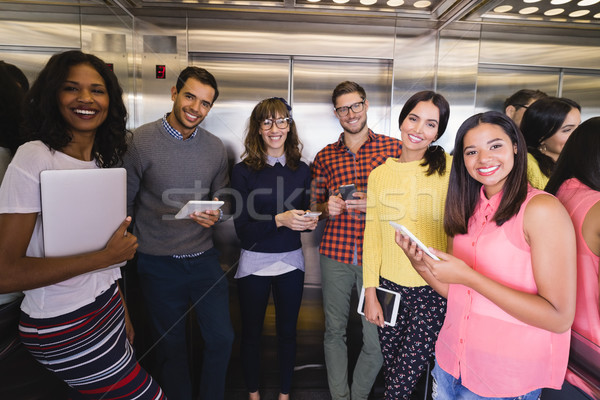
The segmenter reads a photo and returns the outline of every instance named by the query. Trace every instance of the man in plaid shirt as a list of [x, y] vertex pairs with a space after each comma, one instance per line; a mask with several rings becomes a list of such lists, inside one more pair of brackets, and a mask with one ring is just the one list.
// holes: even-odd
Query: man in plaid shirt
[[[328, 145], [317, 154], [312, 165], [311, 209], [323, 212], [321, 218], [327, 218], [326, 226], [320, 245], [320, 259], [322, 278], [323, 302], [326, 324], [324, 345], [329, 387], [333, 400], [344, 399], [360, 400], [367, 399], [383, 361], [376, 325], [368, 323], [362, 316], [363, 336], [363, 345], [354, 371], [351, 391], [348, 385], [346, 330], [350, 309], [351, 292], [354, 284], [360, 292], [363, 283], [362, 264], [362, 249], [365, 224], [367, 181], [369, 173], [389, 157], [399, 157], [401, 152], [401, 142], [394, 138], [373, 133], [367, 126], [367, 111], [369, 105], [364, 88], [354, 82], [345, 81], [337, 85], [332, 94], [334, 110], [343, 130], [337, 142]], [[357, 189], [352, 199], [344, 201], [340, 196], [339, 186], [353, 183]]]

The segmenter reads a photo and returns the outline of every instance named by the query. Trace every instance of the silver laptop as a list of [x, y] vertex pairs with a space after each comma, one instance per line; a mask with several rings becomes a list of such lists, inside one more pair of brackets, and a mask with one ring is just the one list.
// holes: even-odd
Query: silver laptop
[[[42, 221], [45, 257], [51, 257], [77, 255], [103, 249], [115, 231], [126, 217], [126, 171], [122, 168], [102, 169], [48, 170], [40, 172]], [[119, 266], [126, 265], [124, 261]]]

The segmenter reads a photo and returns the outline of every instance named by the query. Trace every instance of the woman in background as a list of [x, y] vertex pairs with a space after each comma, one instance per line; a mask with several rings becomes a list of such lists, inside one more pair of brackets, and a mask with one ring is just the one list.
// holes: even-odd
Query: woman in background
[[556, 162], [568, 137], [581, 122], [580, 105], [572, 100], [566, 98], [544, 97], [536, 101], [528, 107], [523, 116], [520, 127], [528, 147], [528, 178], [532, 186], [538, 189], [544, 189], [553, 170]]
[[[441, 146], [431, 144], [444, 134], [449, 118], [450, 106], [443, 96], [431, 91], [423, 91], [415, 94], [407, 100], [399, 115], [399, 125], [402, 141], [402, 153], [398, 159], [388, 158], [386, 162], [373, 170], [368, 179], [367, 198], [374, 202], [374, 206], [367, 208], [363, 255], [363, 276], [365, 291], [365, 318], [379, 327], [379, 337], [384, 361], [385, 399], [409, 399], [420, 377], [432, 360], [435, 341], [442, 325], [445, 312], [445, 299], [435, 292], [411, 266], [410, 261], [394, 241], [395, 234], [389, 220], [404, 225], [427, 244], [446, 249], [447, 238], [443, 229], [443, 211], [447, 193], [451, 158]], [[382, 308], [376, 296], [377, 285], [401, 294], [400, 308], [396, 326], [384, 325]]]
[[441, 260], [435, 262], [398, 233], [397, 239], [423, 278], [443, 296], [448, 299], [446, 317], [435, 348], [436, 365], [433, 371], [434, 383], [434, 399], [479, 399], [518, 398], [523, 400], [538, 399], [542, 387], [561, 388], [568, 359], [571, 326], [575, 308], [576, 274], [576, 246], [572, 223], [562, 204], [553, 196], [529, 186], [526, 178], [527, 158], [526, 145], [516, 125], [506, 115], [492, 111], [470, 117], [462, 124], [457, 133], [443, 227], [450, 238], [448, 246], [450, 254], [437, 250], [432, 250]]
[[[600, 306], [599, 283], [600, 237], [600, 117], [595, 117], [584, 122], [575, 130], [565, 144], [546, 189], [550, 193], [555, 194], [568, 211], [574, 224], [577, 242], [577, 299], [574, 323], [572, 329], [600, 348]], [[566, 378], [568, 382], [579, 388], [592, 397], [596, 396], [589, 385], [568, 369]]]
[[42, 170], [107, 168], [119, 165], [126, 148], [126, 110], [122, 100], [122, 92], [116, 77], [103, 61], [92, 55], [75, 50], [53, 55], [41, 72], [27, 95], [24, 113], [25, 133], [30, 141], [20, 146], [9, 166], [0, 189], [0, 292], [24, 290], [20, 328], [21, 340], [35, 358], [87, 399], [115, 398], [128, 399], [165, 399], [161, 389], [137, 363], [131, 345], [133, 334], [117, 282], [121, 275], [119, 268], [106, 268], [134, 257], [138, 239], [126, 232], [131, 218], [124, 220], [103, 250], [69, 257], [44, 258], [41, 223], [40, 186], [39, 177]]
[[301, 145], [289, 105], [283, 98], [270, 98], [262, 101], [255, 106], [249, 120], [242, 161], [234, 166], [232, 173], [232, 189], [241, 195], [241, 203], [236, 205], [235, 230], [241, 242], [241, 255], [236, 275], [242, 320], [242, 335], [241, 346], [242, 366], [250, 400], [259, 400], [259, 361], [261, 334], [270, 293], [273, 293], [276, 315], [277, 351], [279, 364], [280, 384], [279, 400], [289, 399], [296, 352], [296, 327], [303, 292], [304, 274], [304, 262], [300, 232], [315, 229], [318, 218], [303, 215], [309, 207], [310, 169], [301, 159]]
[[21, 112], [24, 98], [26, 92], [16, 80], [10, 72], [9, 66], [15, 67], [0, 60], [0, 87], [1, 91], [0, 96], [0, 183], [1, 183], [5, 172], [13, 156], [21, 142], [19, 130], [19, 126], [22, 120]]

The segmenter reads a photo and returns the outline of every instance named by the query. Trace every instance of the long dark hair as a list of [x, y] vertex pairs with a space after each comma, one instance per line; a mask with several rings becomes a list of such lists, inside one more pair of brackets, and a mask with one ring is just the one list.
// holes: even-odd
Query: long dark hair
[[[278, 117], [287, 118], [291, 118], [291, 109], [285, 99], [273, 97], [259, 102], [254, 108], [249, 119], [246, 137], [244, 142], [245, 148], [242, 158], [243, 162], [255, 170], [262, 170], [266, 165], [267, 155], [264, 141], [260, 133], [260, 125], [265, 119]], [[293, 170], [297, 169], [301, 158], [302, 145], [299, 139], [295, 123], [292, 118], [289, 124], [289, 131], [284, 145], [284, 149], [286, 157], [286, 165]]]
[[594, 190], [600, 191], [600, 117], [595, 117], [589, 119], [578, 126], [568, 138], [558, 159], [552, 175], [545, 189], [549, 193], [556, 194], [561, 185], [567, 180], [571, 178], [576, 178], [582, 183]]
[[8, 148], [13, 156], [22, 141], [20, 133], [20, 126], [22, 119], [21, 114], [25, 90], [22, 89], [17, 82], [9, 72], [7, 63], [0, 61], [0, 147]]
[[94, 55], [74, 50], [53, 55], [40, 73], [26, 96], [24, 112], [24, 134], [27, 140], [41, 140], [50, 148], [59, 151], [69, 144], [72, 139], [68, 132], [69, 128], [59, 111], [58, 100], [58, 94], [67, 77], [71, 67], [82, 64], [88, 64], [97, 71], [103, 79], [109, 96], [109, 107], [106, 119], [97, 129], [92, 150], [93, 154], [99, 167], [110, 167], [119, 165], [126, 150], [126, 126], [127, 112], [122, 99], [122, 90], [115, 75], [103, 61]]
[[[440, 94], [430, 91], [420, 91], [411, 96], [404, 105], [399, 116], [399, 125], [400, 127], [411, 111], [416, 107], [418, 103], [431, 101], [439, 110], [439, 119], [437, 135], [434, 141], [439, 139], [445, 132], [449, 118], [450, 112], [450, 106], [446, 99]], [[426, 150], [421, 166], [429, 166], [426, 175], [429, 176], [436, 172], [440, 175], [444, 175], [446, 168], [446, 159], [444, 149], [438, 145], [431, 145]]]
[[481, 124], [492, 124], [501, 128], [509, 137], [513, 145], [517, 146], [517, 153], [514, 157], [514, 166], [508, 175], [503, 188], [502, 198], [499, 206], [492, 220], [499, 226], [518, 213], [522, 204], [526, 198], [528, 189], [527, 176], [527, 154], [525, 140], [517, 127], [509, 117], [496, 111], [491, 111], [477, 114], [467, 119], [458, 130], [456, 137], [452, 168], [450, 174], [448, 193], [445, 208], [444, 227], [447, 234], [452, 237], [458, 234], [465, 234], [468, 230], [468, 222], [479, 200], [481, 184], [470, 176], [465, 166], [463, 148], [465, 135], [472, 129]]
[[543, 141], [553, 136], [560, 128], [564, 122], [568, 113], [574, 108], [581, 110], [580, 105], [574, 101], [566, 98], [548, 97], [544, 97], [531, 104], [524, 114], [521, 123], [520, 128], [525, 138], [529, 151], [537, 161], [542, 172], [547, 176], [551, 176], [555, 163], [552, 158], [542, 153], [539, 148]]

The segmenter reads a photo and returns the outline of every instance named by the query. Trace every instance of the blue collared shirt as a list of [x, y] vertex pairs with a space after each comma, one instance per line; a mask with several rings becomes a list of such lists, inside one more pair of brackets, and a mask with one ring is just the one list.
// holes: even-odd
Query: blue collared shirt
[[[170, 114], [168, 113], [163, 117], [162, 121], [164, 129], [173, 137], [179, 140], [184, 140], [183, 135], [169, 124], [167, 120], [167, 116]], [[197, 125], [194, 131], [187, 140], [194, 138], [198, 131], [198, 127]]]

